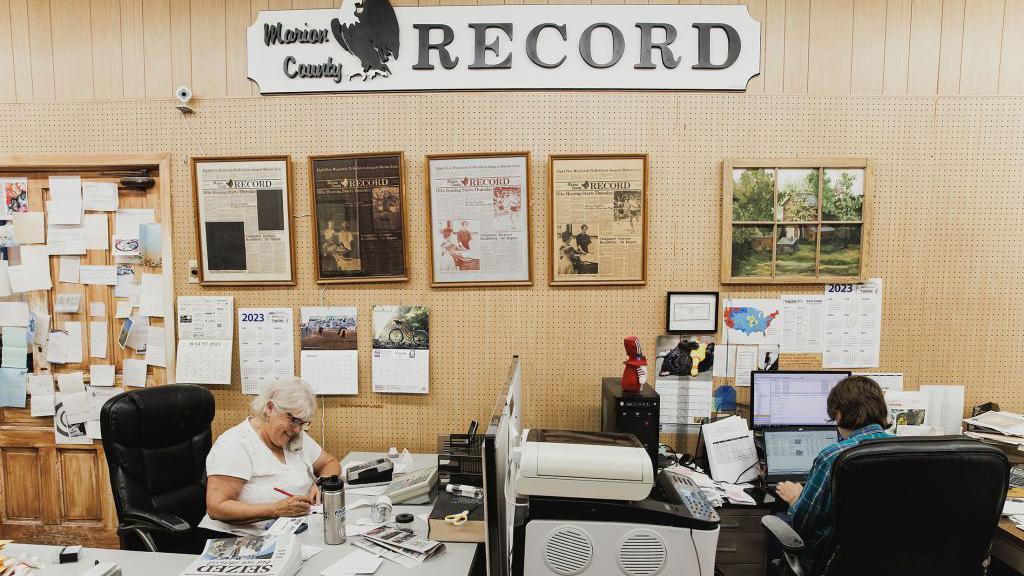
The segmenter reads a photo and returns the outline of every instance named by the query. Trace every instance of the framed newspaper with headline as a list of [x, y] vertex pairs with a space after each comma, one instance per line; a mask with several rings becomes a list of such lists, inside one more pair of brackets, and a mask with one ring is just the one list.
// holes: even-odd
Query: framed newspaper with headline
[[294, 234], [291, 210], [292, 201], [290, 160], [288, 156], [254, 156], [250, 157], [195, 157], [191, 159], [193, 194], [196, 223], [197, 252], [200, 256], [199, 275], [200, 285], [295, 285]]
[[532, 286], [532, 267], [529, 192], [529, 176], [530, 156], [528, 152], [479, 153], [428, 155], [425, 162], [425, 186], [433, 287], [484, 286]]
[[309, 158], [312, 245], [316, 252], [315, 266], [317, 283], [391, 282], [408, 280], [406, 241], [406, 206], [403, 183], [403, 152], [314, 156]]
[[646, 283], [648, 157], [644, 154], [618, 155], [552, 155], [549, 160], [549, 284], [554, 286], [609, 285], [642, 285]]

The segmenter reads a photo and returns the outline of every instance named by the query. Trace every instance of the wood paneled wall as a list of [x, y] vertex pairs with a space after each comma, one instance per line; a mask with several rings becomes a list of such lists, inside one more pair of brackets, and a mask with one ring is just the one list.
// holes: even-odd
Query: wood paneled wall
[[[332, 8], [339, 0], [0, 0], [0, 102], [71, 101], [171, 98], [174, 87], [188, 83], [198, 98], [257, 96], [255, 86], [246, 77], [245, 31], [261, 9]], [[762, 24], [762, 74], [751, 81], [747, 92], [777, 94], [955, 95], [1024, 94], [1024, 0], [740, 0]], [[394, 6], [453, 4], [548, 3], [544, 0], [391, 0]], [[616, 4], [629, 3], [678, 3], [674, 0], [559, 0], [550, 3]], [[728, 0], [704, 0], [704, 4], [733, 4]]]

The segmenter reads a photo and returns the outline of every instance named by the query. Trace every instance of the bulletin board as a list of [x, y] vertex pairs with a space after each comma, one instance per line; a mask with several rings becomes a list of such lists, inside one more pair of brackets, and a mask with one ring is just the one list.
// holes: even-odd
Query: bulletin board
[[[1024, 293], [1019, 275], [1024, 268], [1024, 212], [1020, 211], [1019, 183], [1024, 180], [1024, 99], [1009, 97], [813, 96], [793, 95], [494, 92], [490, 93], [297, 96], [197, 101], [195, 114], [184, 118], [168, 101], [14, 104], [0, 106], [6, 124], [0, 154], [39, 152], [172, 152], [170, 183], [173, 212], [174, 291], [176, 295], [233, 295], [236, 307], [356, 306], [359, 316], [359, 395], [326, 397], [310, 433], [334, 454], [392, 446], [432, 452], [437, 434], [464, 431], [473, 419], [486, 421], [513, 354], [522, 357], [526, 425], [591, 430], [599, 425], [601, 377], [622, 375], [623, 337], [636, 334], [649, 351], [664, 328], [667, 291], [721, 291], [721, 298], [820, 292], [823, 287], [721, 286], [720, 275], [721, 168], [724, 158], [866, 158], [874, 161], [873, 226], [865, 276], [884, 279], [881, 371], [903, 372], [908, 391], [922, 384], [964, 384], [967, 407], [992, 399], [1008, 410], [1024, 411], [1018, 380], [1024, 369]], [[554, 288], [541, 281], [530, 287], [430, 289], [425, 205], [419, 194], [408, 195], [409, 282], [317, 286], [310, 229], [307, 156], [387, 150], [405, 151], [405, 190], [421, 190], [424, 155], [498, 150], [530, 150], [534, 275], [542, 279], [547, 266], [547, 167], [549, 154], [649, 153], [650, 162], [648, 277], [646, 286]], [[195, 156], [289, 154], [293, 167], [296, 287], [206, 287], [189, 283], [188, 260], [196, 258], [189, 158]], [[431, 384], [426, 396], [374, 394], [370, 388], [372, 305], [419, 304], [431, 307]], [[217, 402], [217, 434], [245, 418], [251, 398], [240, 393], [236, 351], [232, 386], [211, 386]]]
[[[168, 383], [167, 370], [173, 370], [175, 333], [173, 319], [172, 309], [169, 304], [173, 301], [170, 205], [167, 189], [170, 157], [166, 155], [121, 154], [99, 155], [72, 155], [0, 157], [0, 178], [12, 177], [26, 178], [28, 182], [29, 212], [45, 212], [45, 202], [50, 200], [49, 181], [50, 176], [80, 176], [83, 182], [104, 182], [119, 185], [120, 177], [109, 174], [145, 168], [155, 184], [145, 191], [118, 186], [118, 209], [149, 209], [153, 211], [154, 221], [162, 224], [161, 266], [146, 266], [141, 263], [131, 264], [138, 282], [143, 273], [163, 275], [164, 317], [149, 317], [150, 326], [165, 327], [164, 343], [166, 367], [148, 366], [146, 386]], [[26, 300], [32, 313], [50, 316], [49, 330], [61, 330], [66, 322], [79, 322], [81, 326], [83, 361], [79, 363], [47, 364], [46, 344], [36, 344], [31, 347], [33, 373], [83, 372], [85, 383], [90, 385], [89, 364], [107, 364], [115, 366], [115, 387], [123, 387], [123, 360], [130, 358], [142, 360], [145, 354], [130, 347], [120, 348], [118, 338], [124, 319], [116, 317], [116, 301], [113, 286], [60, 282], [60, 256], [50, 255], [50, 275], [53, 288], [47, 291], [37, 290], [11, 296], [5, 300]], [[80, 265], [117, 265], [112, 249], [115, 232], [115, 212], [88, 211], [85, 213], [103, 215], [107, 220], [108, 250], [88, 250], [80, 258]], [[91, 340], [94, 323], [103, 323], [106, 327], [106, 348], [102, 357], [92, 357]], [[81, 302], [76, 313], [54, 312], [57, 294], [80, 294]], [[92, 303], [102, 303], [103, 314], [92, 316], [90, 309]], [[39, 418], [38, 425], [49, 425], [50, 418]]]

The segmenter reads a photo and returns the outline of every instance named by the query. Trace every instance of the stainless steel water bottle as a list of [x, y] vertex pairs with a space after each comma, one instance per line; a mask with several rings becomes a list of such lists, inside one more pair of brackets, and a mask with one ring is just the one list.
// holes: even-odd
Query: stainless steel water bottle
[[323, 509], [323, 515], [324, 543], [332, 545], [341, 544], [346, 541], [345, 528], [346, 513], [343, 481], [340, 476], [323, 477], [320, 482], [321, 498]]

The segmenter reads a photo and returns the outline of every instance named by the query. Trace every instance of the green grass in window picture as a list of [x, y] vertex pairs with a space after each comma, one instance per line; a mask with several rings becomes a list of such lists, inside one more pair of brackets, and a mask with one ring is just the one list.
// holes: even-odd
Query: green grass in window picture
[[778, 229], [778, 236], [776, 240], [776, 258], [775, 273], [776, 277], [815, 276], [815, 259], [817, 244], [817, 225], [787, 225], [779, 224]]
[[825, 276], [856, 276], [860, 274], [861, 242], [861, 225], [844, 225], [822, 224], [822, 231], [820, 261], [820, 275]]
[[770, 277], [772, 270], [772, 243], [773, 239], [772, 226], [734, 225], [732, 232], [732, 255], [731, 264], [733, 277]]

